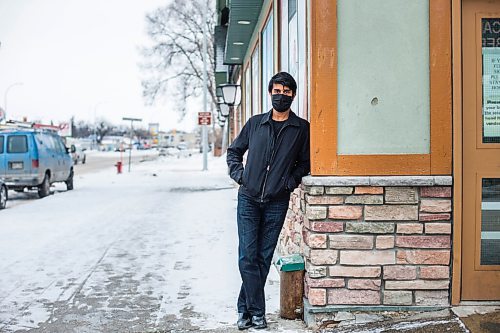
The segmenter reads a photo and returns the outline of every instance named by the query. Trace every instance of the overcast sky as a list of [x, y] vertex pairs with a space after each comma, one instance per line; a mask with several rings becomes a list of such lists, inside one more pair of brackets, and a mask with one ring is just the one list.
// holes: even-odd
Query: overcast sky
[[19, 119], [25, 116], [30, 120], [41, 119], [46, 122], [52, 120], [56, 123], [69, 120], [72, 115], [78, 120], [94, 121], [94, 109], [96, 118], [104, 117], [118, 125], [124, 115], [143, 118], [144, 127], [149, 122], [159, 122], [162, 130], [174, 128], [188, 130], [194, 127], [196, 109], [190, 109], [190, 114], [182, 124], [176, 124], [178, 117], [171, 105], [165, 103], [150, 107], [144, 106], [140, 81], [141, 74], [137, 65], [140, 60], [139, 46], [147, 44], [146, 26], [144, 17], [146, 13], [166, 4], [168, 0], [0, 0], [0, 105], [4, 109], [6, 89], [13, 83], [22, 81], [22, 85], [12, 87], [7, 94], [7, 119]]

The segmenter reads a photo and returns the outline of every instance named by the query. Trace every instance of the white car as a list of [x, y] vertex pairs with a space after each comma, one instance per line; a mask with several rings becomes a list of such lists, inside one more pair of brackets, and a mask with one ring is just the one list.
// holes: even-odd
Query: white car
[[86, 149], [72, 144], [70, 149], [73, 162], [74, 165], [78, 164], [80, 162], [83, 164], [87, 163], [86, 162], [86, 155], [85, 153]]

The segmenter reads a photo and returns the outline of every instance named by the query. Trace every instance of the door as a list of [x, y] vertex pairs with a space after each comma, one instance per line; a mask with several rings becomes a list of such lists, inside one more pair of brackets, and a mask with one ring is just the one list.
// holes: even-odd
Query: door
[[51, 177], [51, 183], [61, 181], [62, 178], [63, 162], [61, 151], [57, 137], [51, 134], [47, 134], [47, 138], [50, 143], [50, 156], [51, 162], [50, 162], [53, 166], [51, 169], [52, 174]]
[[38, 147], [39, 169], [42, 173], [41, 177], [39, 181], [42, 182], [45, 172], [49, 169], [51, 176], [51, 183], [57, 178], [58, 172], [58, 159], [57, 159], [55, 143], [51, 135], [44, 133], [38, 136], [37, 137], [39, 143]]
[[29, 148], [28, 136], [25, 134], [11, 134], [6, 136], [5, 164], [6, 166], [6, 180], [13, 182], [17, 182], [24, 185], [26, 180], [28, 178], [31, 172], [31, 162]]
[[461, 300], [500, 300], [500, 2], [493, 0], [464, 0], [462, 5], [463, 105], [463, 198], [462, 279]]
[[55, 136], [53, 137], [56, 142], [58, 149], [58, 154], [60, 163], [59, 167], [60, 167], [59, 181], [64, 181], [69, 177], [72, 164], [73, 164], [71, 155], [70, 155], [66, 149], [66, 147], [62, 140], [59, 136]]

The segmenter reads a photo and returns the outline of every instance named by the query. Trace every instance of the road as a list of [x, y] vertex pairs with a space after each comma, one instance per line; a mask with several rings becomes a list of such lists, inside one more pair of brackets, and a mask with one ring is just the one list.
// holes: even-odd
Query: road
[[[74, 165], [75, 175], [75, 187], [78, 186], [77, 181], [81, 176], [98, 172], [104, 170], [116, 170], [116, 162], [122, 160], [123, 162], [123, 172], [128, 172], [128, 154], [124, 152], [121, 156], [119, 152], [95, 152], [91, 151], [87, 153], [86, 163]], [[39, 198], [37, 192], [33, 190], [31, 191], [26, 191], [23, 193], [17, 193], [13, 191], [9, 191], [9, 196], [8, 207], [12, 208], [16, 206], [26, 204], [33, 200], [38, 200]], [[150, 150], [146, 151], [133, 151], [131, 161], [131, 169], [136, 164], [158, 158], [158, 152], [155, 150]], [[65, 188], [64, 185], [60, 184], [52, 187], [52, 192], [56, 191], [60, 191]]]
[[[104, 153], [99, 153], [87, 152], [87, 158], [85, 164], [80, 163], [74, 166], [76, 174], [81, 174], [92, 173], [110, 167], [114, 167], [117, 162], [121, 160], [123, 164], [123, 171], [126, 172], [128, 171], [128, 163], [129, 157], [128, 151], [121, 154], [116, 152]], [[151, 160], [158, 157], [158, 152], [155, 150], [150, 150], [148, 151], [143, 151], [138, 154], [137, 150], [132, 152], [131, 161], [131, 167], [136, 163], [147, 160]]]

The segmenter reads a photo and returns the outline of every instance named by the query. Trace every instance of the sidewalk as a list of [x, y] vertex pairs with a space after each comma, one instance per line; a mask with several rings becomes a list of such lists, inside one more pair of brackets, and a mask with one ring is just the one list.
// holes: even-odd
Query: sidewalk
[[[97, 173], [77, 176], [78, 186], [72, 192], [56, 189], [55, 194], [43, 200], [28, 201], [2, 212], [0, 227], [0, 319], [0, 332], [73, 333], [117, 332], [155, 333], [194, 332], [223, 333], [239, 332], [236, 327], [236, 300], [241, 282], [238, 270], [236, 217], [237, 189], [227, 175], [224, 158], [209, 158], [209, 171], [203, 172], [201, 156], [183, 159], [160, 159], [137, 164], [131, 173], [117, 175], [113, 168]], [[468, 331], [450, 311], [411, 316], [407, 313], [383, 314], [379, 317], [369, 313], [346, 313], [337, 321], [325, 322], [318, 331], [325, 333], [460, 333]], [[269, 329], [260, 331], [251, 329], [246, 332], [312, 333], [301, 320], [293, 321], [279, 319], [279, 275], [274, 266], [269, 273], [266, 289], [267, 313]], [[498, 313], [491, 315], [472, 315], [463, 320], [471, 327], [479, 327], [478, 333], [498, 332]], [[474, 311], [459, 313], [463, 318]]]

